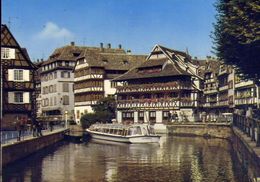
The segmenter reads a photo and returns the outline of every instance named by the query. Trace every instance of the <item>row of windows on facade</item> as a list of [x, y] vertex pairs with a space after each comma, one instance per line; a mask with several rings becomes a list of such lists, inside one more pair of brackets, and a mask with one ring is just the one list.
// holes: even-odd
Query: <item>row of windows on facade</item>
[[[43, 90], [42, 89], [42, 94], [56, 93], [57, 91], [57, 86], [55, 83], [54, 85], [46, 86], [42, 88]], [[70, 91], [69, 87], [69, 83], [62, 83], [62, 92], [68, 92]]]
[[[148, 113], [146, 116], [144, 111], [139, 111], [138, 114], [138, 118], [142, 118], [147, 117], [149, 116], [150, 120], [152, 118], [156, 118], [156, 111], [148, 111]], [[122, 112], [122, 118], [133, 119], [134, 117], [134, 112]], [[162, 114], [162, 118], [165, 119], [169, 118], [170, 112], [171, 111], [163, 111]]]
[[58, 73], [60, 73], [60, 77], [63, 78], [71, 78], [71, 74], [73, 74], [69, 71], [63, 71], [59, 72], [55, 71], [54, 73], [50, 73], [42, 75], [41, 78], [42, 81], [46, 81], [50, 80], [57, 79], [58, 75]]
[[54, 62], [47, 65], [42, 66], [42, 70], [45, 71], [58, 67], [62, 66], [69, 67], [69, 66], [72, 67], [76, 64], [75, 63], [74, 61], [56, 61], [58, 62]]
[[[234, 85], [232, 80], [228, 82], [223, 82], [218, 84], [218, 87], [223, 87], [227, 85], [228, 85], [228, 86], [229, 89], [233, 89]], [[211, 83], [205, 84], [205, 88], [216, 88], [217, 87], [217, 83], [215, 82], [216, 83]]]
[[[68, 95], [64, 95], [63, 97], [62, 95], [62, 99], [61, 97], [59, 101], [59, 98], [54, 97], [46, 98], [42, 100], [42, 107], [53, 106], [55, 106], [61, 104], [65, 105], [69, 105], [70, 101], [69, 103], [69, 97]], [[57, 102], [58, 100], [59, 102], [59, 103]]]
[[2, 47], [1, 50], [1, 59], [15, 59], [15, 49], [11, 48], [6, 48]]
[[76, 83], [74, 85], [74, 89], [80, 89], [94, 87], [102, 87], [104, 86], [104, 82], [102, 81], [88, 81], [90, 80], [82, 82]]
[[[235, 91], [234, 95], [236, 99], [239, 99], [253, 97], [257, 97], [256, 89], [252, 88], [245, 88], [241, 90]], [[225, 100], [229, 97], [230, 98], [231, 96], [228, 95], [228, 92], [222, 92], [224, 93], [213, 94], [205, 99], [207, 100], [205, 101], [210, 101]], [[259, 92], [259, 96], [260, 98], [260, 94]], [[231, 97], [233, 98], [233, 96]]]
[[181, 93], [173, 92], [171, 93], [165, 94], [161, 93], [151, 94], [145, 93], [147, 94], [134, 94], [130, 96], [128, 95], [120, 95], [118, 96], [118, 100], [124, 100], [139, 99], [143, 99], [160, 98], [175, 98], [180, 97], [185, 98], [189, 98], [191, 97], [191, 93]]
[[75, 77], [79, 77], [92, 74], [102, 74], [103, 76], [104, 72], [104, 69], [92, 68], [87, 68], [89, 69], [76, 70], [75, 73]]
[[93, 93], [91, 94], [77, 95], [75, 95], [75, 102], [80, 102], [91, 101], [95, 101], [100, 99], [104, 97], [103, 94], [97, 94]]
[[30, 70], [18, 69], [8, 69], [8, 81], [30, 81]]

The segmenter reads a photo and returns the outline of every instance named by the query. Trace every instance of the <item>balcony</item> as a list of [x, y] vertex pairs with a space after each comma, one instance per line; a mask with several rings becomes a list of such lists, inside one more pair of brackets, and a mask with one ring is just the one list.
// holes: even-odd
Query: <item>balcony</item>
[[215, 83], [217, 81], [213, 78], [209, 78], [211, 79], [207, 79], [206, 78], [205, 83]]
[[247, 82], [243, 81], [241, 82], [235, 83], [235, 88], [245, 87], [250, 86], [254, 86], [254, 82], [252, 81], [245, 81]]
[[75, 101], [75, 106], [80, 106], [93, 105], [97, 104], [97, 101], [87, 101], [79, 102]]
[[74, 78], [74, 82], [86, 80], [91, 79], [103, 79], [103, 75], [101, 74], [88, 74], [90, 75], [79, 76], [81, 77], [76, 77]]
[[218, 105], [218, 103], [216, 102], [214, 103], [206, 103], [205, 102], [204, 107], [217, 107]]
[[225, 86], [219, 86], [219, 91], [229, 90], [228, 89], [228, 85], [223, 85]]
[[74, 93], [78, 93], [93, 92], [102, 92], [103, 91], [103, 87], [88, 87], [90, 88], [76, 89], [75, 88]]
[[210, 94], [217, 93], [218, 92], [217, 87], [211, 87], [209, 88], [205, 88], [204, 90], [204, 94]]
[[218, 106], [229, 106], [228, 101], [229, 100], [221, 100], [223, 101], [219, 101]]
[[164, 91], [181, 90], [191, 90], [193, 89], [191, 85], [192, 84], [187, 83], [171, 82], [173, 83], [168, 83], [150, 84], [145, 84], [135, 85], [121, 86], [117, 87], [117, 93], [123, 93], [140, 92], [147, 92], [160, 91]]
[[253, 104], [257, 104], [257, 98], [253, 97], [249, 98], [235, 98], [235, 105], [246, 105]]
[[168, 107], [177, 109], [181, 107], [192, 107], [194, 102], [190, 99], [189, 98], [175, 99], [170, 98], [168, 99], [141, 99], [123, 100], [119, 100], [117, 103], [117, 107], [118, 109], [127, 108], [163, 108]]

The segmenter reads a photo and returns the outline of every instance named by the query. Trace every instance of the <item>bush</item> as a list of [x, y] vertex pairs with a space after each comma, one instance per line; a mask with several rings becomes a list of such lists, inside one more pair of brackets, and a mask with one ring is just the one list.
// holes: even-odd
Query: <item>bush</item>
[[99, 111], [95, 113], [88, 113], [82, 116], [80, 120], [82, 128], [85, 129], [91, 127], [89, 126], [97, 122], [102, 123], [112, 122], [111, 121], [111, 119], [112, 113], [110, 113], [106, 111]]
[[82, 128], [84, 129], [88, 128], [93, 124], [97, 122], [98, 122], [97, 118], [95, 113], [86, 113], [88, 114], [83, 115], [80, 120]]

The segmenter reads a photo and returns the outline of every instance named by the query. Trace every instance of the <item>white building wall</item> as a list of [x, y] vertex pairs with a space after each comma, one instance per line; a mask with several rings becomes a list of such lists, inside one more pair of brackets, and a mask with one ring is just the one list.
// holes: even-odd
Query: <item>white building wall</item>
[[144, 123], [148, 123], [149, 121], [149, 111], [144, 111]]
[[137, 123], [138, 121], [138, 112], [136, 111], [134, 111], [134, 123]]
[[162, 111], [156, 111], [156, 123], [162, 123]]
[[[43, 103], [43, 100], [47, 99], [49, 100], [49, 104], [48, 106], [44, 106], [42, 105], [40, 113], [42, 113], [48, 110], [56, 109], [61, 110], [61, 114], [64, 114], [67, 110], [69, 114], [68, 117], [69, 119], [74, 116], [74, 94], [73, 90], [74, 78], [74, 74], [71, 70], [70, 73], [70, 78], [61, 78], [61, 71], [65, 71], [63, 70], [56, 70], [57, 74], [57, 78], [54, 78], [50, 80], [41, 82], [41, 99]], [[47, 87], [45, 86], [49, 87], [51, 85], [56, 85], [56, 92], [45, 94], [43, 94], [43, 88]], [[65, 95], [68, 95], [69, 97], [69, 105], [63, 105], [62, 97]], [[63, 92], [63, 83], [69, 83], [69, 92]], [[53, 105], [51, 106], [50, 104], [50, 100], [52, 99]], [[54, 104], [54, 98], [56, 98], [56, 104]]]
[[[81, 116], [85, 114], [86, 113], [92, 113], [94, 112], [91, 106], [77, 106], [74, 108], [74, 112], [75, 120], [78, 124], [80, 124], [80, 120]], [[77, 116], [78, 110], [79, 112], [79, 119]]]
[[111, 88], [111, 81], [109, 80], [104, 80], [104, 93], [106, 98], [108, 95], [114, 95], [116, 92], [116, 88]]
[[117, 116], [116, 120], [117, 118], [118, 123], [122, 123], [122, 112], [121, 111], [117, 111], [116, 114], [116, 118]]

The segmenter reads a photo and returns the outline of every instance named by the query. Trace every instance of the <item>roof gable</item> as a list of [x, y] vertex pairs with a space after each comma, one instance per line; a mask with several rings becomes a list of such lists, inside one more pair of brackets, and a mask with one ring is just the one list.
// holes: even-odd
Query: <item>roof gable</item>
[[13, 48], [16, 49], [15, 53], [18, 60], [25, 60], [25, 62], [21, 62], [21, 65], [19, 66], [29, 66], [33, 68], [37, 68], [36, 67], [31, 61], [28, 53], [26, 49], [27, 48], [21, 48], [21, 47], [14, 37], [11, 32], [8, 28], [7, 26], [2, 24], [1, 27], [1, 47]]

